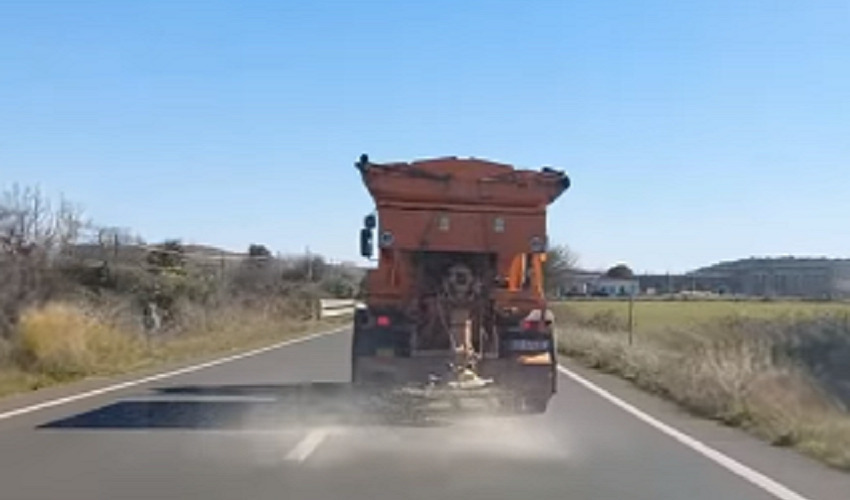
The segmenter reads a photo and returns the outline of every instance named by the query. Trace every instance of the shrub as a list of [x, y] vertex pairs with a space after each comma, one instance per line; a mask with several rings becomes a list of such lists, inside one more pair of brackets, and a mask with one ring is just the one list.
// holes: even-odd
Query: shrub
[[55, 303], [42, 308], [26, 310], [21, 318], [15, 354], [22, 365], [28, 369], [40, 372], [55, 378], [64, 378], [107, 371], [116, 366], [121, 366], [124, 362], [131, 363], [141, 355], [141, 345], [137, 339], [117, 331], [107, 324], [71, 305]]
[[606, 332], [622, 331], [624, 327], [623, 323], [616, 313], [610, 310], [595, 312], [591, 317], [584, 321], [584, 325], [590, 328]]

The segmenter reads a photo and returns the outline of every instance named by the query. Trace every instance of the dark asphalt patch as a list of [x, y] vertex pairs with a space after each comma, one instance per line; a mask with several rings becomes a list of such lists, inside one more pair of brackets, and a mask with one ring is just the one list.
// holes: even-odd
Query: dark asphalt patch
[[198, 429], [249, 430], [283, 429], [289, 427], [325, 425], [342, 426], [395, 426], [424, 427], [447, 426], [460, 419], [481, 413], [467, 408], [460, 408], [449, 402], [399, 394], [352, 391], [350, 384], [329, 383], [288, 385], [223, 385], [177, 386], [154, 388], [154, 398], [123, 400], [99, 408], [39, 425], [38, 429]]

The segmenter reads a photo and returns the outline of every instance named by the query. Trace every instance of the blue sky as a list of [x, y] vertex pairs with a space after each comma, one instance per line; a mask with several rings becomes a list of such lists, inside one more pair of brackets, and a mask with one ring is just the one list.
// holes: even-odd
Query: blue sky
[[273, 1], [53, 2], [0, 0], [0, 187], [31, 183], [80, 203], [97, 223], [129, 227], [149, 240], [175, 237], [239, 250], [256, 241], [285, 253], [311, 249], [339, 259], [356, 259], [356, 232], [371, 203], [352, 164], [362, 151], [378, 162], [450, 155], [482, 157], [529, 167], [556, 165], [570, 172], [574, 187], [550, 209], [550, 239], [573, 246], [586, 267], [601, 267], [625, 260], [638, 271], [680, 271], [722, 259], [779, 254], [850, 256], [850, 3], [843, 1], [711, 1], [661, 2], [569, 1], [287, 2]]

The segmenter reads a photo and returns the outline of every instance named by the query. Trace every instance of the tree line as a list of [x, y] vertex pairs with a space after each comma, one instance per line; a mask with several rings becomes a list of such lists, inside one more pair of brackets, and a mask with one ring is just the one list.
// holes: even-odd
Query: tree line
[[278, 257], [264, 245], [253, 242], [242, 255], [193, 252], [178, 239], [150, 245], [127, 229], [100, 226], [86, 219], [79, 207], [63, 199], [51, 200], [37, 188], [15, 186], [0, 195], [0, 336], [11, 336], [25, 308], [40, 306], [52, 300], [94, 300], [100, 297], [123, 297], [136, 310], [141, 311], [153, 304], [162, 312], [166, 324], [179, 322], [181, 311], [188, 306], [213, 308], [226, 301], [265, 302], [277, 299], [290, 305], [297, 316], [312, 313], [313, 303], [318, 297], [352, 297], [358, 294], [362, 276], [358, 270], [330, 264], [320, 255]]

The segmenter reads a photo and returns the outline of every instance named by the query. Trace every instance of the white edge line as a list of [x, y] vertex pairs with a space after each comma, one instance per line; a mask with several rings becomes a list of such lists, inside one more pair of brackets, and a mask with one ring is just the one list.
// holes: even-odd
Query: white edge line
[[300, 441], [296, 445], [286, 456], [286, 460], [291, 461], [303, 462], [315, 451], [324, 440], [329, 432], [323, 429], [316, 429], [311, 431]]
[[289, 340], [225, 357], [141, 378], [111, 385], [64, 397], [46, 401], [32, 405], [0, 413], [0, 421], [26, 414], [53, 407], [136, 386], [147, 383], [201, 370], [229, 362], [257, 355], [266, 352], [343, 331], [348, 327], [342, 327], [336, 329], [320, 332], [303, 337]]
[[809, 499], [761, 473], [745, 465], [692, 437], [662, 422], [632, 405], [618, 398], [609, 392], [561, 365], [558, 365], [558, 370], [562, 373], [587, 389], [659, 431], [671, 437], [683, 445], [711, 460], [731, 472], [746, 480], [777, 498], [784, 500], [809, 500]]

